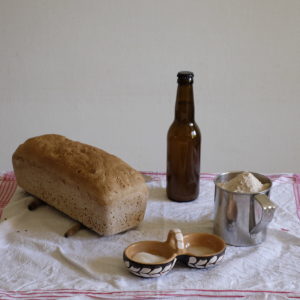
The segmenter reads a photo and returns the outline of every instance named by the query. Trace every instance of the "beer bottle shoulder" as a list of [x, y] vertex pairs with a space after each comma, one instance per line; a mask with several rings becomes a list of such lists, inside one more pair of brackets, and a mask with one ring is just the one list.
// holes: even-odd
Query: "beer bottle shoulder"
[[194, 138], [198, 137], [201, 138], [201, 133], [199, 128], [196, 122], [188, 122], [184, 123], [182, 122], [178, 122], [174, 121], [171, 125], [168, 131], [168, 138], [171, 137], [185, 137]]

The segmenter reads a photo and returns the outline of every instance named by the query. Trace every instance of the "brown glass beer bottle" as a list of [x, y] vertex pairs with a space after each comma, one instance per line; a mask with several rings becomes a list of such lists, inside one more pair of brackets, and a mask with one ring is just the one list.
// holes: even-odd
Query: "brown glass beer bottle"
[[193, 75], [193, 72], [183, 71], [177, 74], [178, 80], [177, 79], [178, 84], [175, 111], [175, 118], [168, 131], [167, 140], [167, 194], [168, 198], [174, 201], [182, 202], [191, 201], [197, 198], [199, 194], [200, 161], [201, 145], [201, 133], [194, 119]]

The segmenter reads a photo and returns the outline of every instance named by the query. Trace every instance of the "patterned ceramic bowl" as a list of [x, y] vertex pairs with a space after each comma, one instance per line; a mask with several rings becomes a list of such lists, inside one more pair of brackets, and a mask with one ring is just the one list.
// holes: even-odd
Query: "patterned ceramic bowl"
[[169, 232], [167, 240], [165, 242], [153, 241], [143, 241], [132, 244], [126, 248], [123, 254], [123, 259], [125, 264], [129, 271], [135, 275], [146, 278], [158, 277], [162, 275], [167, 274], [174, 266], [177, 260], [177, 254], [180, 250], [184, 248], [182, 232], [178, 229], [174, 229]]
[[169, 232], [167, 240], [165, 242], [153, 241], [143, 241], [132, 244], [126, 248], [123, 254], [123, 259], [125, 264], [129, 271], [135, 275], [146, 278], [154, 277], [158, 277], [167, 273], [172, 270], [177, 260], [177, 258], [188, 266], [188, 267], [202, 269], [218, 264], [222, 260], [225, 253], [226, 246], [224, 241], [219, 237], [215, 235], [206, 233], [193, 233], [183, 236], [179, 229], [174, 229]]
[[210, 267], [215, 265], [221, 262], [224, 256], [226, 248], [226, 245], [223, 239], [215, 235], [206, 233], [193, 233], [184, 235], [184, 249], [183, 254], [177, 258], [188, 266], [188, 267], [201, 269]]

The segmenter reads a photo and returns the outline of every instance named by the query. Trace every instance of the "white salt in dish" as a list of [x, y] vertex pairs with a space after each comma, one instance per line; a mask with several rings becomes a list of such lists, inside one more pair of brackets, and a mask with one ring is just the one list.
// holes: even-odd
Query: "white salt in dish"
[[138, 261], [143, 263], [152, 264], [160, 263], [166, 260], [166, 257], [161, 256], [152, 254], [147, 252], [138, 252], [131, 258], [135, 261]]

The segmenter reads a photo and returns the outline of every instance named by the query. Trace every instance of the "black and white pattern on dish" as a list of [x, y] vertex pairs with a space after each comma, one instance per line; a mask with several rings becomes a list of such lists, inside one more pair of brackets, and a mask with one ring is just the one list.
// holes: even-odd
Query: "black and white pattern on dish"
[[188, 267], [202, 269], [210, 267], [215, 265], [222, 261], [222, 260], [224, 256], [224, 252], [217, 255], [216, 255], [209, 257], [198, 257], [194, 256], [184, 255], [180, 257], [180, 261], [181, 261], [187, 265]]
[[134, 274], [141, 277], [147, 278], [151, 278], [158, 277], [162, 275], [166, 274], [173, 268], [175, 264], [177, 259], [175, 258], [174, 260], [166, 264], [158, 265], [144, 265], [135, 263], [129, 260], [125, 259], [124, 262], [129, 271]]

